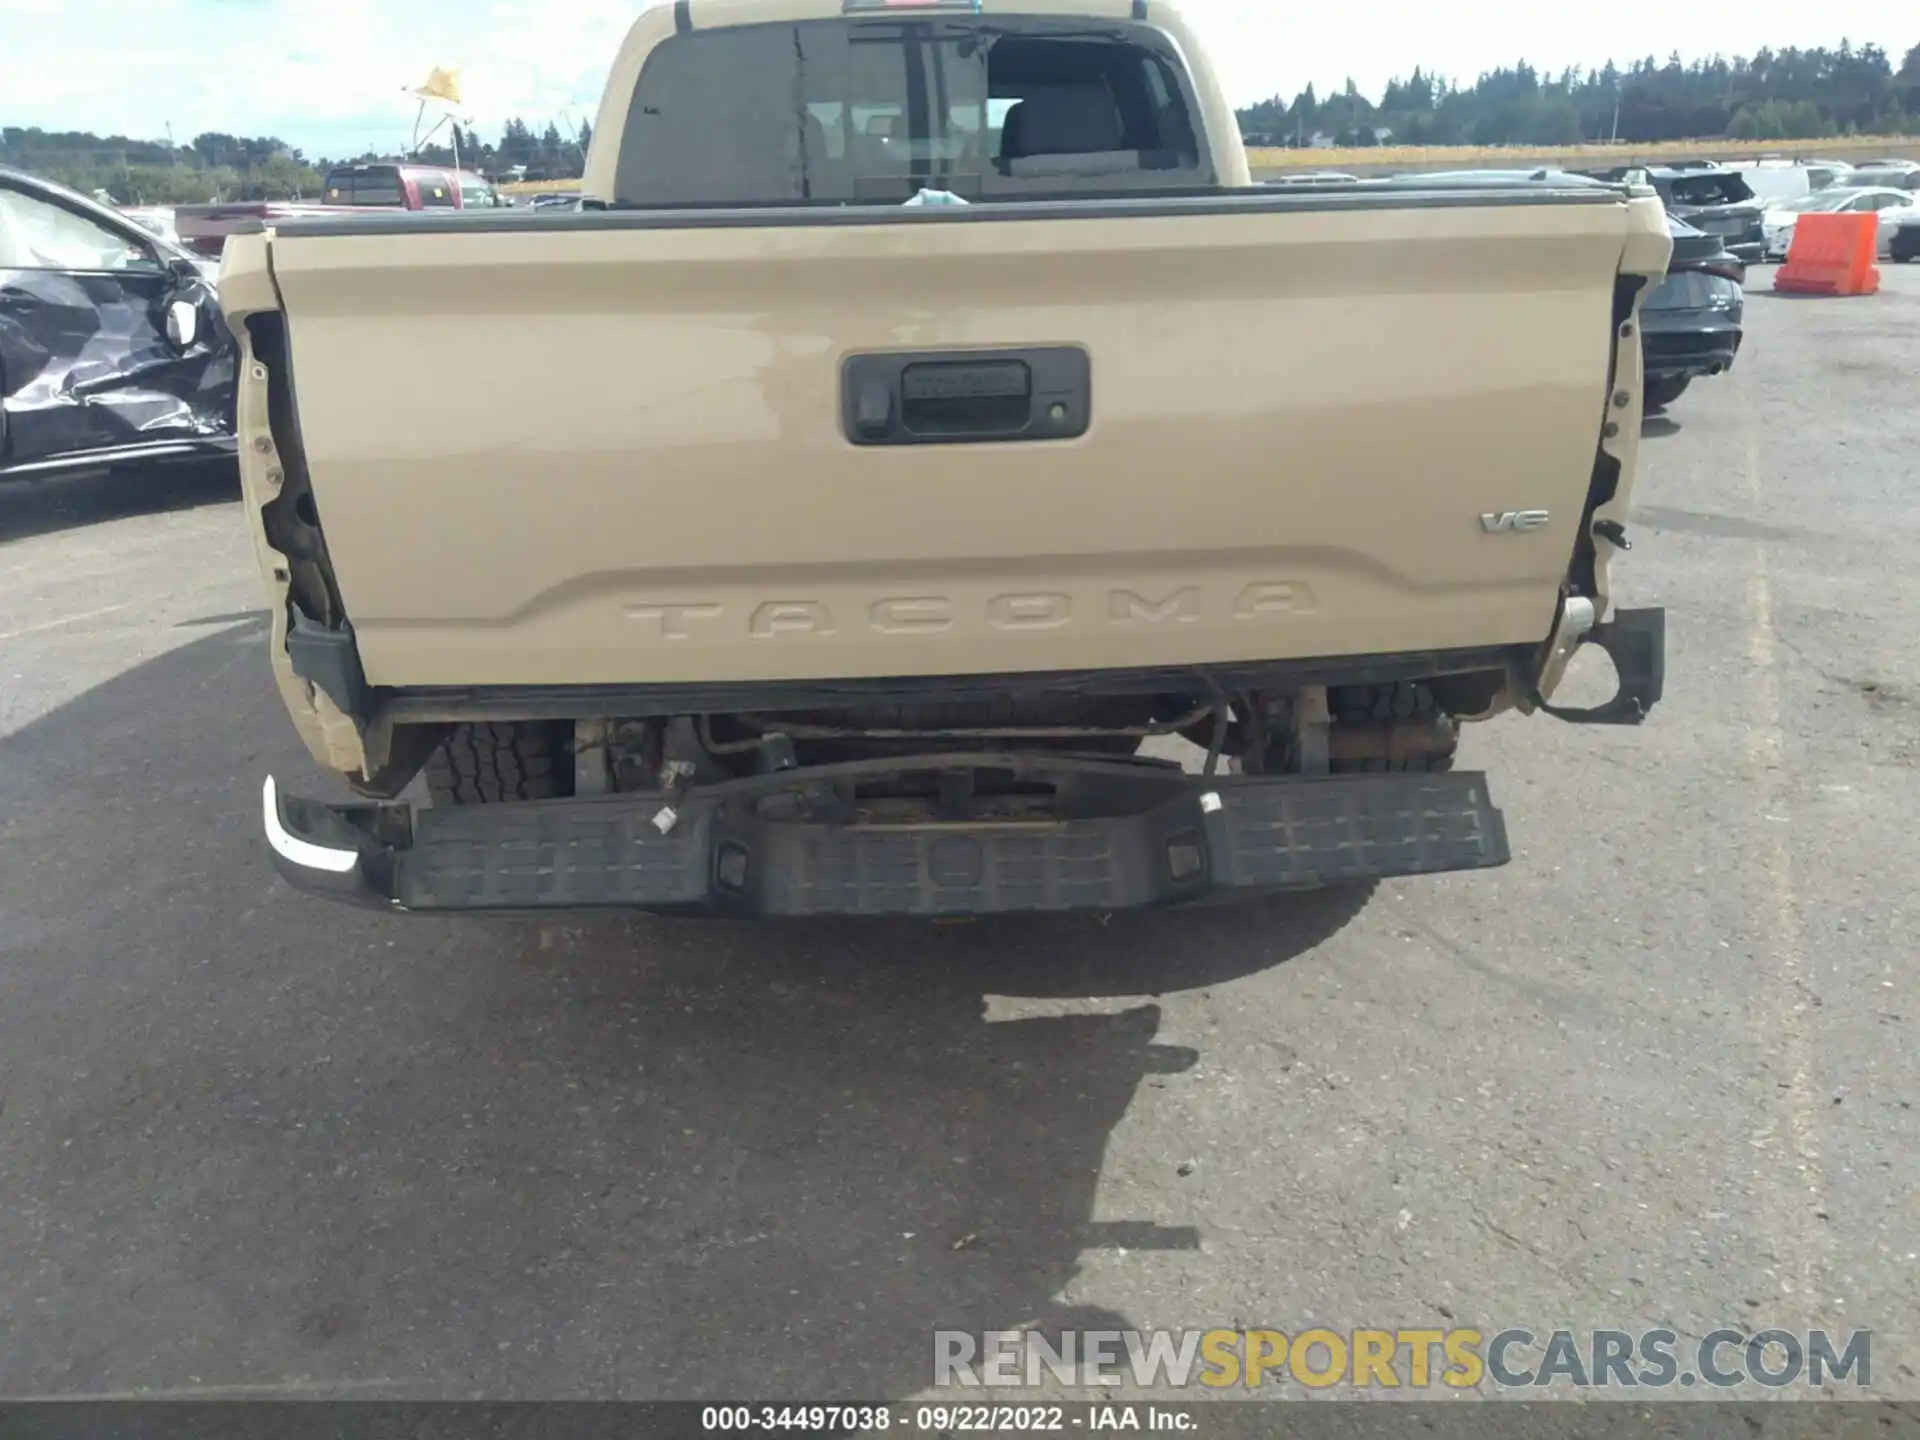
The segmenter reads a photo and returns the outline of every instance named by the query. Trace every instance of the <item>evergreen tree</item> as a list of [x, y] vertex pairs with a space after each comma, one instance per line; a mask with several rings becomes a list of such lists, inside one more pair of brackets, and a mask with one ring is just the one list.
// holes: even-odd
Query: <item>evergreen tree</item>
[[1615, 137], [1628, 144], [1723, 138], [1771, 140], [1816, 139], [1855, 133], [1907, 134], [1920, 114], [1920, 44], [1905, 51], [1897, 72], [1885, 48], [1843, 39], [1833, 48], [1761, 48], [1750, 57], [1713, 56], [1689, 62], [1673, 52], [1663, 61], [1648, 55], [1622, 69], [1614, 64], [1544, 76], [1524, 59], [1483, 73], [1469, 86], [1457, 86], [1423, 68], [1387, 82], [1376, 107], [1353, 86], [1322, 103], [1310, 85], [1287, 107], [1277, 96], [1241, 112], [1243, 130], [1305, 141], [1320, 131], [1344, 142], [1368, 143], [1374, 129], [1390, 130], [1396, 142], [1428, 144], [1560, 145]]

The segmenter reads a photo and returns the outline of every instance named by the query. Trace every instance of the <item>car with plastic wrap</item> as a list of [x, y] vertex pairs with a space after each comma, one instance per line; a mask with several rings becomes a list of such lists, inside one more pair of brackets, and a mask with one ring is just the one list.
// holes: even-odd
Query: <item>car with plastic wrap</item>
[[[262, 827], [279, 873], [303, 890], [418, 912], [543, 912], [604, 907], [712, 916], [1094, 913], [1502, 865], [1511, 851], [1487, 775], [1454, 766], [1462, 728], [1511, 711], [1588, 724], [1638, 724], [1663, 693], [1664, 612], [1617, 604], [1645, 397], [1641, 308], [1674, 248], [1658, 196], [1626, 185], [1393, 181], [1295, 187], [1254, 184], [1233, 114], [1194, 31], [1164, 0], [683, 0], [642, 13], [611, 62], [577, 210], [300, 218], [232, 238], [221, 297], [245, 352], [239, 402], [244, 498], [272, 623], [269, 653], [284, 702], [313, 759], [355, 797], [317, 798], [262, 777]], [[1613, 659], [1616, 693], [1595, 706], [1554, 703], [1568, 661], [1586, 644]]]
[[163, 463], [225, 461], [234, 454], [235, 348], [217, 302], [214, 269], [129, 216], [56, 183], [0, 167], [0, 481], [78, 470], [146, 469]]

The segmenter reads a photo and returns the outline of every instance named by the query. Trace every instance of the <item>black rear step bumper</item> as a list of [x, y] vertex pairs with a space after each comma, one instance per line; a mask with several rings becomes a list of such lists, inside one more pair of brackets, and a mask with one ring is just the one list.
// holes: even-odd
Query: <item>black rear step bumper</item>
[[[1051, 759], [1049, 768], [1128, 784], [1147, 803], [1124, 814], [1042, 821], [975, 821], [894, 825], [800, 822], [762, 817], [757, 801], [797, 783], [795, 773], [712, 786], [673, 799], [648, 793], [419, 811], [402, 803], [334, 805], [283, 795], [269, 776], [263, 790], [264, 826], [279, 873], [302, 891], [381, 907], [423, 912], [539, 913], [567, 909], [620, 909], [709, 916], [945, 916], [1112, 911], [1173, 905], [1224, 893], [1312, 888], [1330, 883], [1500, 867], [1511, 858], [1504, 823], [1480, 773], [1197, 777], [1105, 762]], [[875, 768], [864, 764], [808, 769], [810, 784]]]

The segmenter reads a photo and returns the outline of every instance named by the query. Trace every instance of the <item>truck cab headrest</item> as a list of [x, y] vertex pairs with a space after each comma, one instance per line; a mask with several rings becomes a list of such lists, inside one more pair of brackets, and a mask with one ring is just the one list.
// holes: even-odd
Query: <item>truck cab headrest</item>
[[1083, 154], [1121, 150], [1123, 146], [1121, 123], [1110, 92], [1103, 84], [1080, 84], [1040, 90], [1010, 108], [1002, 129], [1002, 158], [1012, 159], [1044, 155]]

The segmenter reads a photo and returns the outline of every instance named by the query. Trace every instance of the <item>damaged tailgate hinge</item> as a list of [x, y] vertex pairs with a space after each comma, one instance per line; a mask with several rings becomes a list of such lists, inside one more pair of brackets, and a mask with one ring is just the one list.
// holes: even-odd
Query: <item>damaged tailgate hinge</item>
[[[1594, 625], [1594, 602], [1581, 596], [1567, 599], [1538, 681], [1528, 684], [1530, 707], [1568, 723], [1623, 725], [1639, 725], [1664, 695], [1664, 608], [1617, 610], [1610, 622]], [[1593, 644], [1605, 652], [1613, 663], [1617, 682], [1615, 695], [1600, 706], [1580, 708], [1554, 706], [1543, 699], [1542, 686], [1555, 684], [1576, 650], [1583, 644]]]

